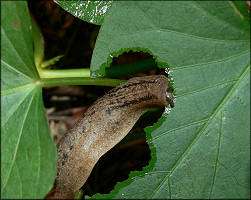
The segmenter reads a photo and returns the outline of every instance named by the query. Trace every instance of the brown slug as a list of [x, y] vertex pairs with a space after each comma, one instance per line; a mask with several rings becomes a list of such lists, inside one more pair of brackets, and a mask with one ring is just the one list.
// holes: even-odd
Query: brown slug
[[124, 138], [132, 128], [139, 118], [147, 111], [153, 108], [165, 107], [170, 104], [171, 108], [173, 105], [172, 87], [168, 87], [168, 78], [163, 75], [152, 75], [154, 76], [134, 77], [106, 93], [103, 97], [99, 99], [93, 104], [70, 130], [64, 134], [64, 135], [57, 144], [58, 153], [57, 170], [57, 175], [52, 189], [46, 198], [61, 199], [70, 199], [74, 198], [75, 193], [86, 181], [99, 158], [112, 148]]

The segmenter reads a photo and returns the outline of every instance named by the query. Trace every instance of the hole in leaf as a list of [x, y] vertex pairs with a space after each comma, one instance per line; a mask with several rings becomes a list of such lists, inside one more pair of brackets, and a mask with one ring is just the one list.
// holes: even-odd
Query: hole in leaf
[[[74, 17], [65, 11], [53, 1], [34, 1], [28, 0], [29, 7], [40, 27], [45, 39], [45, 60], [62, 54], [65, 55], [59, 62], [51, 67], [63, 69], [71, 67], [78, 68], [89, 67], [96, 37], [98, 33], [99, 26], [88, 23]], [[151, 158], [150, 154], [151, 152], [145, 138], [145, 133], [142, 127], [150, 126], [158, 120], [164, 110], [162, 109], [149, 112], [142, 116], [132, 130], [123, 140], [100, 159], [94, 168], [92, 173], [83, 188], [85, 195], [93, 196], [96, 193], [109, 193], [117, 183], [126, 180], [131, 171], [141, 171], [143, 167], [148, 165]], [[51, 88], [44, 88], [44, 100], [48, 113], [53, 112], [49, 109], [55, 109], [54, 115], [50, 116], [52, 122], [61, 121], [62, 117], [66, 125], [62, 132], [64, 134], [70, 123], [67, 117], [73, 118], [74, 113], [80, 117], [79, 113], [83, 114], [85, 109], [111, 88], [107, 87], [91, 86], [62, 86]], [[106, 77], [114, 77], [124, 79], [128, 79], [134, 76], [141, 76], [159, 74], [165, 74], [165, 70], [157, 68], [157, 65], [153, 57], [148, 53], [130, 51], [114, 58], [111, 67], [106, 68]], [[54, 126], [50, 123], [58, 134], [60, 126]], [[14, 22], [13, 26], [17, 26], [16, 22]]]
[[105, 68], [106, 74], [105, 72], [105, 77], [113, 78], [116, 77], [122, 79], [128, 79], [134, 76], [152, 75], [157, 74], [165, 74], [165, 70], [163, 69], [159, 69], [155, 60], [151, 54], [140, 51], [138, 52], [134, 52], [131, 50], [128, 52], [126, 52], [121, 55], [117, 57], [113, 57], [113, 61], [110, 67]]
[[[93, 169], [91, 174], [82, 189], [84, 190], [84, 195], [92, 196], [97, 193], [103, 194], [107, 194], [111, 192], [116, 184], [125, 180], [128, 178], [131, 171], [142, 171], [143, 167], [148, 166], [151, 159], [151, 151], [146, 141], [146, 134], [143, 129], [147, 126], [151, 126], [158, 121], [165, 109], [155, 109], [147, 112], [140, 118], [127, 136], [113, 148], [100, 158]], [[143, 76], [159, 74], [166, 74], [164, 69], [159, 69], [152, 55], [148, 53], [128, 51], [128, 53], [124, 53], [117, 57], [113, 57], [113, 61], [110, 67], [106, 68], [106, 73], [105, 77], [114, 77], [122, 79], [128, 79], [135, 76]]]

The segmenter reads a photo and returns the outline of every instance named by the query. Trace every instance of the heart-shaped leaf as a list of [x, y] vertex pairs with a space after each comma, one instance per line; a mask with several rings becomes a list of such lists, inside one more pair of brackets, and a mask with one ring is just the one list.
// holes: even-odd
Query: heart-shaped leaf
[[94, 76], [105, 74], [105, 68], [109, 66], [112, 61], [112, 56], [116, 56], [131, 49], [135, 51], [146, 51], [152, 54], [160, 67], [170, 67], [170, 75], [174, 82], [176, 98], [175, 106], [172, 110], [170, 115], [164, 116], [152, 127], [146, 128], [148, 142], [152, 151], [152, 159], [149, 165], [141, 172], [132, 172], [128, 180], [116, 185], [114, 190], [108, 195], [94, 195], [93, 198], [186, 198], [249, 198], [250, 150], [250, 36], [249, 14], [244, 2], [234, 2], [162, 1], [119, 1], [113, 3], [102, 24], [98, 37], [92, 59], [91, 68]]
[[48, 192], [53, 184], [56, 173], [56, 149], [50, 133], [42, 98], [42, 88], [39, 76], [35, 66], [33, 52], [33, 41], [32, 41], [30, 17], [26, 2], [2, 1], [1, 16], [1, 83], [1, 176], [1, 198], [43, 198]]

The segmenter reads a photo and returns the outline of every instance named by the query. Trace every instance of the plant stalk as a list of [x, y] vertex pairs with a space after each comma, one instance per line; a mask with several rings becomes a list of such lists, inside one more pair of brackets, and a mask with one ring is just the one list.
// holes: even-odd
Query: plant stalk
[[95, 78], [77, 77], [66, 77], [64, 78], [43, 78], [41, 79], [43, 88], [44, 87], [50, 86], [69, 85], [90, 85], [107, 86], [114, 87], [127, 80], [114, 79], [106, 78]]

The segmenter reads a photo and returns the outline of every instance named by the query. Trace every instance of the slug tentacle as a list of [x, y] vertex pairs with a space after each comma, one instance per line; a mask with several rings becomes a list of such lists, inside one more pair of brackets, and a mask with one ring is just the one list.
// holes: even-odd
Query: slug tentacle
[[168, 78], [163, 75], [152, 75], [154, 76], [136, 77], [131, 79], [121, 84], [108, 92], [101, 98], [96, 101], [85, 113], [78, 121], [60, 140], [57, 145], [58, 152], [57, 171], [56, 179], [52, 189], [46, 198], [57, 198], [61, 199], [68, 198], [73, 198], [76, 191], [85, 183], [98, 159], [113, 147], [125, 137], [140, 117], [142, 115], [147, 111], [153, 108], [163, 107], [169, 105], [173, 107], [172, 87], [168, 87]]

